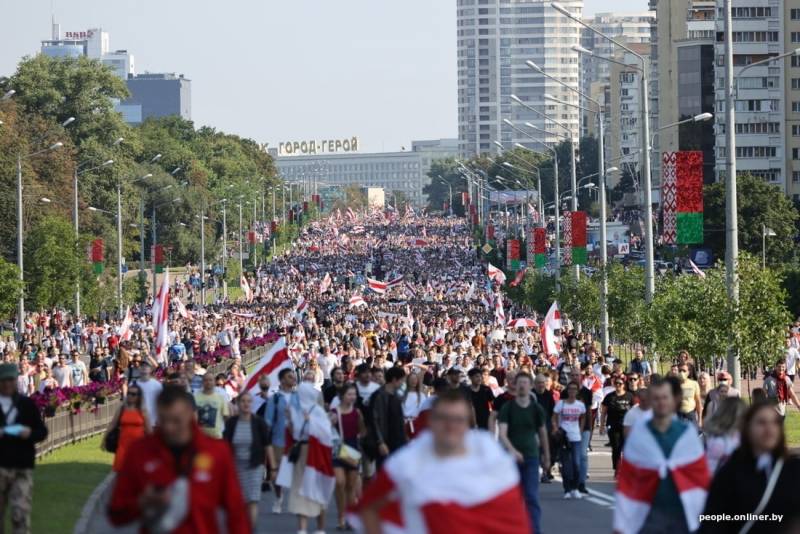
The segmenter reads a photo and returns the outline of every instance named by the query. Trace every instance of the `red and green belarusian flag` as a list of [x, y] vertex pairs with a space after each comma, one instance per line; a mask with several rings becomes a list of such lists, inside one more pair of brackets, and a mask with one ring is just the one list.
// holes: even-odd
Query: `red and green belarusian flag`
[[571, 233], [572, 265], [587, 265], [587, 214], [583, 211], [574, 211], [570, 212], [571, 220]]
[[536, 268], [539, 269], [543, 268], [547, 265], [546, 246], [546, 228], [535, 228], [533, 234], [533, 241], [534, 263]]
[[158, 244], [153, 247], [153, 262], [155, 269], [156, 273], [160, 273], [164, 272], [164, 250], [163, 245]]
[[93, 266], [93, 272], [97, 275], [102, 274], [104, 265], [104, 243], [102, 238], [97, 238], [92, 241], [91, 252], [91, 259]]
[[703, 242], [703, 153], [699, 151], [682, 151], [676, 153], [676, 196], [677, 244], [697, 244]]

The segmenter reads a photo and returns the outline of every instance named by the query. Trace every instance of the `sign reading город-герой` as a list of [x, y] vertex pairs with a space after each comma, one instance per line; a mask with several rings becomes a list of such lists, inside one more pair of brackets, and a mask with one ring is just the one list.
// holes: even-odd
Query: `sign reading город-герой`
[[322, 140], [296, 141], [284, 142], [279, 143], [278, 152], [278, 156], [291, 156], [316, 154], [337, 153], [341, 152], [345, 153], [358, 152], [359, 140], [356, 136], [351, 137], [353, 138]]

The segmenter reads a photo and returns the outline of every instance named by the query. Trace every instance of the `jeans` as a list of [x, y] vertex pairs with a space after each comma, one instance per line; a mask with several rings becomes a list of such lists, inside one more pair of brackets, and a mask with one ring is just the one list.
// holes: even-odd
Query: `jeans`
[[624, 426], [608, 426], [607, 431], [612, 450], [612, 466], [615, 472], [616, 473], [621, 455], [624, 445]]
[[523, 463], [518, 464], [523, 494], [531, 523], [532, 533], [541, 534], [540, 521], [541, 523], [541, 508], [539, 502], [539, 471], [540, 461], [538, 456], [536, 457], [525, 457]]
[[570, 441], [569, 444], [560, 451], [560, 458], [562, 474], [563, 486], [565, 493], [578, 489], [580, 474], [580, 453], [581, 441]]
[[588, 471], [588, 448], [590, 440], [591, 430], [584, 430], [581, 434], [582, 439], [580, 445], [580, 454], [579, 458], [580, 462], [579, 474], [579, 485], [586, 483]]

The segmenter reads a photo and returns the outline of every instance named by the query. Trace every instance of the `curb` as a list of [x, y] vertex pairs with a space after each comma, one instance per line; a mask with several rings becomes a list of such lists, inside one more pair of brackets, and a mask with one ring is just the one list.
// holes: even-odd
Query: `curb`
[[112, 470], [93, 491], [82, 508], [79, 518], [73, 530], [74, 534], [83, 534], [88, 532], [88, 527], [91, 520], [95, 515], [101, 503], [102, 497], [105, 494], [115, 478], [115, 474]]

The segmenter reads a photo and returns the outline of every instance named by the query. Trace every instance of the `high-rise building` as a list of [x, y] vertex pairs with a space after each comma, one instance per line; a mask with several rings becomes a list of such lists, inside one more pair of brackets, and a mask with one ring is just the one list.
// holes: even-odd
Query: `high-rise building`
[[[732, 33], [734, 44], [733, 59], [736, 90], [735, 100], [736, 120], [735, 128], [737, 169], [738, 173], [749, 173], [779, 187], [794, 198], [800, 198], [800, 177], [794, 174], [800, 167], [800, 71], [795, 65], [800, 65], [798, 58], [755, 67], [741, 73], [744, 66], [800, 47], [800, 14], [795, 1], [733, 0], [732, 7], [733, 22]], [[724, 163], [726, 155], [726, 129], [731, 126], [725, 123], [725, 69], [722, 61], [715, 62], [717, 127], [716, 136], [717, 158]], [[724, 35], [723, 0], [717, 0], [718, 15], [716, 22], [716, 58], [724, 58], [725, 50]], [[724, 165], [717, 165], [717, 178], [722, 179], [726, 173]]]
[[[580, 25], [551, 7], [549, 0], [457, 0], [458, 98], [459, 136], [462, 155], [466, 156], [498, 150], [492, 141], [500, 141], [506, 148], [518, 143], [540, 150], [540, 146], [504, 123], [507, 118], [520, 128], [526, 121], [553, 134], [546, 134], [530, 130], [531, 134], [552, 144], [560, 140], [555, 134], [564, 132], [522, 106], [512, 103], [511, 94], [529, 105], [544, 111], [576, 132], [579, 127], [579, 113], [577, 109], [556, 105], [544, 98], [545, 93], [574, 104], [579, 104], [575, 93], [544, 77], [526, 65], [529, 60], [575, 89], [579, 88], [580, 68], [578, 54], [571, 48], [581, 42]], [[578, 18], [582, 16], [583, 0], [568, 0], [560, 2]]]
[[[598, 82], [603, 86], [607, 86], [611, 83], [609, 78], [613, 63], [598, 59], [598, 57], [613, 59], [620, 49], [608, 40], [585, 28], [582, 28], [581, 39], [581, 45], [585, 48], [592, 51], [593, 56], [581, 55], [581, 91], [591, 97], [590, 91], [597, 93], [598, 89], [591, 86]], [[593, 16], [584, 18], [584, 22], [617, 41], [627, 45], [649, 43], [652, 15], [647, 12], [629, 14], [597, 13]], [[595, 133], [595, 129], [593, 116], [587, 116], [583, 122], [582, 135], [591, 135]], [[606, 106], [612, 103], [606, 100], [599, 101]]]
[[138, 123], [149, 117], [162, 117], [176, 115], [191, 121], [191, 81], [183, 76], [172, 73], [146, 73], [130, 77], [127, 82], [128, 88], [131, 94], [130, 98], [121, 103], [126, 106], [139, 106], [141, 110], [139, 120], [134, 116], [129, 116], [127, 120], [132, 123]]
[[41, 54], [51, 57], [79, 57], [84, 56], [92, 59], [96, 59], [109, 66], [113, 69], [116, 75], [125, 80], [135, 73], [134, 56], [125, 50], [110, 51], [110, 36], [100, 28], [94, 28], [83, 31], [66, 31], [62, 37], [60, 26], [53, 18], [51, 39], [41, 41]]

